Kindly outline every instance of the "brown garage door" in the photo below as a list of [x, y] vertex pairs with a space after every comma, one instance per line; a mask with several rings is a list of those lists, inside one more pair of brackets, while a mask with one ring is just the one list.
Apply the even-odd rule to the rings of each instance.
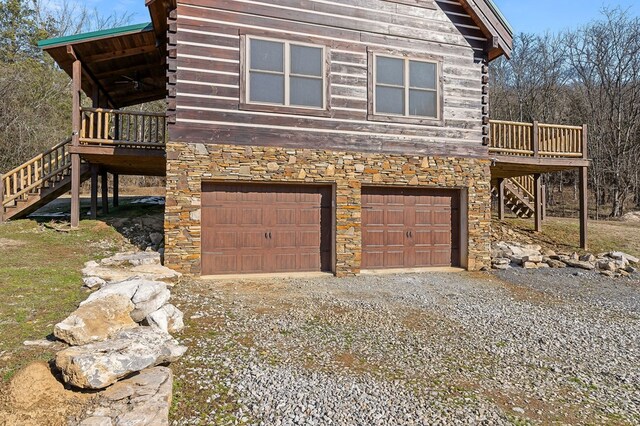
[[330, 270], [331, 248], [331, 188], [292, 185], [220, 184], [207, 183], [203, 185], [202, 204], [202, 275], [254, 273], [301, 272]]
[[362, 269], [373, 269], [455, 266], [460, 265], [459, 252], [460, 227], [459, 222], [459, 192], [446, 190], [425, 190], [394, 188], [363, 188], [362, 199], [363, 210], [362, 214], [363, 240]]

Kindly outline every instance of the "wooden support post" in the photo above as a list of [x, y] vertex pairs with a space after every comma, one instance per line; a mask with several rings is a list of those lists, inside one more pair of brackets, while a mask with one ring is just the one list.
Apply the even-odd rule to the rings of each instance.
[[91, 164], [91, 204], [90, 209], [91, 219], [95, 220], [97, 218], [97, 214], [98, 202], [97, 203], [98, 195], [98, 166], [95, 164]]
[[113, 177], [113, 207], [115, 208], [119, 207], [119, 176], [116, 172], [112, 175]]
[[504, 220], [505, 216], [505, 202], [504, 198], [505, 192], [505, 179], [503, 178], [498, 178], [498, 216], [499, 220]]
[[[73, 89], [72, 96], [72, 145], [75, 147], [79, 146], [79, 137], [81, 121], [81, 91], [82, 65], [80, 61], [76, 58], [72, 66]], [[80, 174], [81, 160], [79, 154], [71, 154], [71, 227], [76, 229], [79, 225], [80, 217], [80, 192], [81, 178]]]
[[542, 228], [541, 195], [541, 174], [534, 174], [534, 206], [535, 232], [541, 232]]
[[533, 155], [534, 157], [538, 157], [539, 151], [539, 124], [538, 120], [533, 122], [532, 133], [532, 145]]
[[109, 213], [108, 194], [108, 174], [105, 170], [102, 174], [101, 191], [102, 189], [102, 214], [105, 215]]
[[542, 221], [546, 220], [546, 202], [547, 198], [546, 189], [546, 185], [542, 185], [541, 190], [541, 219]]
[[586, 251], [588, 248], [587, 234], [588, 214], [588, 167], [581, 167], [579, 172], [580, 212], [580, 247]]
[[4, 180], [2, 176], [2, 174], [0, 174], [0, 222], [1, 224], [4, 220], [4, 191], [5, 193], [4, 186]]

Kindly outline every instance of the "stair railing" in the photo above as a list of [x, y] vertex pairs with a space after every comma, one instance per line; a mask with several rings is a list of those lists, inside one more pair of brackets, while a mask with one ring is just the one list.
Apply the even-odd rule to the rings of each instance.
[[50, 182], [71, 167], [71, 156], [68, 149], [71, 142], [71, 138], [69, 138], [10, 171], [0, 176], [0, 212], [13, 203], [21, 199], [25, 199], [28, 194]]
[[533, 176], [527, 175], [528, 176], [523, 176], [515, 177], [508, 180], [515, 186], [515, 187], [521, 191], [523, 195], [527, 197], [532, 202], [535, 198], [534, 194], [535, 190], [534, 186], [535, 184]]

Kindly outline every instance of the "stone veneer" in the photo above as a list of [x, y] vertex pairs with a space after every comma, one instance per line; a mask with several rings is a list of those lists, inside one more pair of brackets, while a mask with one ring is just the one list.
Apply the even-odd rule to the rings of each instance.
[[336, 276], [359, 274], [361, 259], [361, 188], [363, 184], [381, 186], [386, 185], [445, 188], [467, 188], [468, 200], [468, 270], [477, 270], [490, 265], [490, 228], [491, 224], [490, 161], [485, 159], [449, 157], [427, 157], [374, 153], [339, 152], [311, 149], [289, 149], [273, 147], [168, 143], [167, 148], [167, 185], [165, 223], [165, 265], [183, 273], [196, 275], [200, 274], [201, 230], [201, 190], [203, 181], [231, 181], [295, 183], [325, 183], [335, 185], [336, 195]]

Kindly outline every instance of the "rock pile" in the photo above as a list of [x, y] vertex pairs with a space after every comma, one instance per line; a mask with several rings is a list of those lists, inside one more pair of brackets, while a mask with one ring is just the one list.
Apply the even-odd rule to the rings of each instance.
[[158, 277], [176, 278], [180, 275], [161, 265], [159, 253], [144, 252], [139, 253], [121, 253], [97, 262], [88, 262], [83, 269], [85, 286], [96, 289], [70, 316], [53, 327], [55, 337], [69, 345], [56, 354], [54, 362], [64, 382], [75, 388], [99, 391], [94, 402], [78, 423], [82, 425], [138, 424], [159, 425], [168, 424], [168, 412], [171, 399], [172, 377], [170, 370], [159, 365], [177, 361], [188, 349], [180, 344], [169, 334], [183, 330], [183, 313], [169, 302], [171, 285], [158, 280]]
[[89, 288], [93, 288], [100, 287], [109, 282], [115, 282], [122, 281], [136, 277], [137, 278], [152, 280], [167, 280], [172, 281], [178, 279], [182, 274], [166, 267], [161, 264], [161, 257], [160, 253], [149, 250], [144, 252], [132, 252], [120, 253], [108, 258], [103, 259], [99, 262], [93, 261], [87, 262], [83, 270], [82, 269], [84, 285]]
[[640, 260], [634, 256], [621, 252], [609, 252], [597, 254], [585, 254], [581, 256], [576, 253], [557, 253], [551, 250], [544, 250], [540, 245], [513, 243], [515, 242], [497, 242], [492, 244], [492, 268], [504, 270], [514, 267], [522, 267], [526, 269], [553, 268], [561, 268], [570, 267], [594, 271], [610, 277], [625, 277], [636, 272], [636, 266]]

